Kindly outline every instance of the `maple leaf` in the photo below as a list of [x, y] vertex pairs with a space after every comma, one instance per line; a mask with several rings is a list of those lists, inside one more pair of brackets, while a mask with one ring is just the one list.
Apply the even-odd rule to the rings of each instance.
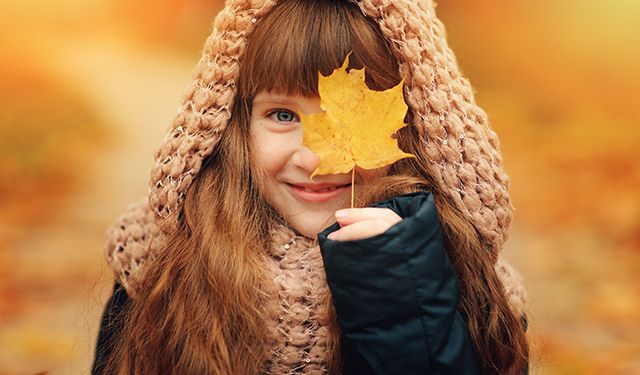
[[391, 137], [396, 131], [405, 126], [404, 119], [407, 109], [403, 96], [403, 81], [394, 87], [384, 91], [375, 91], [368, 88], [365, 82], [364, 69], [352, 69], [347, 73], [348, 56], [342, 66], [326, 77], [319, 73], [318, 88], [323, 112], [308, 115], [300, 114], [303, 127], [303, 144], [320, 157], [320, 165], [311, 173], [311, 178], [318, 175], [346, 173], [352, 171], [352, 181], [355, 166], [367, 169], [375, 169], [392, 163], [400, 159], [415, 156], [398, 149], [397, 140]]

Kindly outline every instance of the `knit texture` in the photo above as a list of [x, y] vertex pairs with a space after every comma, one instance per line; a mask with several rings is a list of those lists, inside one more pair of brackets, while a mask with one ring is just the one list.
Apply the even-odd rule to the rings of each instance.
[[290, 229], [278, 223], [271, 231], [272, 242], [269, 253], [278, 291], [279, 307], [276, 318], [267, 324], [272, 324], [271, 331], [276, 332], [271, 359], [266, 364], [264, 373], [275, 374], [321, 374], [328, 373], [327, 361], [329, 331], [328, 305], [330, 301], [330, 294], [325, 275], [324, 267], [319, 247], [310, 239], [297, 235]]
[[[271, 231], [271, 243], [267, 251], [269, 261], [264, 270], [272, 274], [278, 292], [276, 307], [265, 320], [273, 339], [271, 357], [266, 361], [263, 373], [276, 374], [327, 374], [328, 332], [329, 323], [327, 314], [330, 295], [319, 247], [316, 242], [297, 234], [283, 224], [275, 224]], [[134, 299], [139, 288], [145, 262], [162, 243], [164, 235], [155, 224], [153, 215], [149, 213], [146, 200], [130, 207], [110, 230], [107, 251], [108, 260], [129, 295]], [[520, 276], [506, 260], [499, 256], [495, 268], [499, 278], [504, 286], [507, 298], [514, 313], [521, 317], [526, 301], [526, 295]]]
[[[433, 2], [428, 0], [354, 0], [365, 15], [376, 21], [399, 63], [401, 75], [405, 77], [405, 97], [422, 144], [431, 162], [431, 174], [436, 185], [434, 192], [448, 198], [477, 229], [483, 241], [490, 246], [491, 255], [515, 313], [522, 313], [526, 296], [518, 273], [499, 256], [513, 215], [508, 190], [509, 180], [503, 169], [498, 138], [489, 126], [486, 114], [476, 103], [469, 81], [461, 74], [454, 55], [447, 44], [444, 26], [436, 16]], [[185, 95], [163, 143], [155, 154], [155, 164], [152, 169], [148, 199], [131, 206], [108, 231], [106, 253], [109, 263], [130, 296], [135, 297], [144, 273], [144, 265], [165, 242], [167, 234], [175, 231], [186, 193], [206, 157], [211, 154], [230, 118], [242, 54], [254, 27], [275, 4], [274, 0], [229, 0], [217, 17], [194, 72], [194, 81]], [[271, 256], [282, 303], [277, 331], [281, 333], [271, 364], [275, 374], [295, 364], [307, 364], [313, 373], [324, 366], [321, 351], [324, 344], [324, 326], [317, 302], [306, 299], [304, 306], [295, 303], [302, 294], [319, 296], [326, 292], [323, 270], [317, 258], [317, 249], [310, 249], [308, 240], [298, 236], [293, 243], [288, 228], [278, 227], [274, 236], [275, 247], [295, 244], [295, 252], [283, 254], [272, 251]], [[309, 314], [314, 317], [306, 326], [299, 323]], [[286, 342], [302, 344], [293, 349]]]

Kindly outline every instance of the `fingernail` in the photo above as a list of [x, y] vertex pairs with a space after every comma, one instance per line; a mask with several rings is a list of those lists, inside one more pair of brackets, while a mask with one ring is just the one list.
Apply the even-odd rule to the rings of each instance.
[[347, 215], [347, 211], [345, 210], [339, 210], [335, 212], [335, 215], [336, 219], [341, 219], [346, 217]]
[[336, 232], [333, 232], [331, 233], [326, 237], [329, 239], [334, 240], [336, 236], [334, 233]]

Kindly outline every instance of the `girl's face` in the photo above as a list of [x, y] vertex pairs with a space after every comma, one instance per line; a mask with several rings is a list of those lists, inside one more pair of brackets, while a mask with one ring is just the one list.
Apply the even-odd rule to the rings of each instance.
[[[252, 156], [255, 164], [266, 172], [267, 179], [264, 183], [266, 199], [283, 217], [293, 228], [306, 237], [313, 238], [326, 227], [334, 222], [334, 214], [337, 209], [349, 207], [351, 188], [351, 173], [316, 176], [311, 181], [310, 176], [320, 162], [319, 157], [302, 144], [302, 127], [300, 120], [299, 113], [309, 114], [321, 112], [320, 99], [300, 96], [295, 96], [262, 91], [253, 100], [250, 123], [250, 133], [252, 145]], [[388, 166], [373, 170], [364, 170], [356, 167], [356, 182], [363, 181], [386, 174]]]

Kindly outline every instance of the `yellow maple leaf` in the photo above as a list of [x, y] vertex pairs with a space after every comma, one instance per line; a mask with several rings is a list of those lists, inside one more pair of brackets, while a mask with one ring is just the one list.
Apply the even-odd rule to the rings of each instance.
[[343, 65], [328, 76], [319, 75], [318, 88], [323, 112], [309, 115], [301, 114], [303, 129], [303, 144], [320, 157], [320, 165], [311, 173], [311, 178], [318, 175], [346, 173], [353, 170], [356, 165], [365, 169], [374, 169], [390, 164], [400, 159], [415, 156], [398, 149], [397, 140], [391, 137], [397, 130], [405, 126], [404, 119], [407, 109], [402, 90], [403, 82], [385, 91], [374, 91], [368, 88], [365, 82], [364, 69], [352, 69], [347, 73], [348, 56]]

